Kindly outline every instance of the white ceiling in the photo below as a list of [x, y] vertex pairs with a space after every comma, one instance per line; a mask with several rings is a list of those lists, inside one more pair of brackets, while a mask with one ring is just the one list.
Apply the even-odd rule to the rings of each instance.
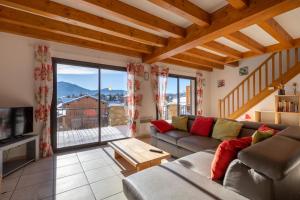
[[[160, 7], [152, 3], [148, 0], [119, 0], [132, 6], [161, 18], [172, 23], [184, 28], [191, 26], [192, 22], [182, 17], [177, 15], [170, 11]], [[53, 1], [102, 17], [135, 28], [163, 37], [167, 38], [168, 35], [141, 26], [114, 16], [103, 12], [98, 8], [94, 6], [77, 1], [71, 0], [51, 0]], [[298, 19], [300, 20], [300, 8], [298, 8], [293, 10], [286, 13], [280, 15], [274, 18], [293, 38], [300, 38], [300, 27]], [[261, 28], [257, 25], [253, 25], [240, 30], [240, 31], [262, 45], [267, 46], [279, 43]], [[188, 0], [191, 2], [200, 7], [207, 12], [211, 13], [219, 9], [228, 4], [227, 0]], [[226, 38], [222, 37], [215, 40], [216, 41], [237, 50], [241, 52], [249, 51], [250, 50]], [[225, 55], [206, 49], [202, 47], [198, 47], [201, 49], [221, 56], [225, 56]]]

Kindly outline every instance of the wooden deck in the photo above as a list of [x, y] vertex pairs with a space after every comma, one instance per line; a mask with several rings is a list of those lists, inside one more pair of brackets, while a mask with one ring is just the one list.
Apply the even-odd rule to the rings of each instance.
[[[74, 130], [64, 131], [59, 131], [57, 134], [57, 148], [61, 148], [71, 146], [79, 145], [98, 142], [99, 132], [98, 128], [93, 128], [89, 129]], [[117, 126], [111, 127], [113, 126], [103, 127], [101, 129], [101, 141], [109, 141], [129, 137], [128, 127], [125, 125], [119, 125], [121, 126]]]

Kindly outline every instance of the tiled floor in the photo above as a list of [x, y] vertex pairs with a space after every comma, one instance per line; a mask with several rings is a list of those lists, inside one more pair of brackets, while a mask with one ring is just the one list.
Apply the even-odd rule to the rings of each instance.
[[109, 200], [125, 200], [126, 198], [122, 191], [122, 178], [126, 175], [133, 173], [133, 169], [125, 162], [115, 162], [112, 156], [114, 151], [109, 147], [105, 146], [96, 148], [90, 149], [53, 156], [52, 158], [41, 159], [40, 161], [33, 163], [3, 179], [1, 190], [0, 199], [3, 200], [84, 200], [98, 200], [102, 199]]

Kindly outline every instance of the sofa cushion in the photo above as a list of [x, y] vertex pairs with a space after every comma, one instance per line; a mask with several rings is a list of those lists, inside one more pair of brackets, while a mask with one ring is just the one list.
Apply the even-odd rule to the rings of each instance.
[[289, 127], [285, 129], [278, 133], [278, 135], [284, 136], [287, 137], [300, 141], [300, 127], [298, 126], [291, 126], [293, 127]]
[[155, 120], [150, 122], [152, 123], [150, 124], [153, 124], [157, 130], [161, 133], [165, 133], [166, 132], [174, 129], [174, 127], [166, 121], [164, 120]]
[[255, 132], [252, 136], [252, 145], [262, 141], [269, 138], [273, 136], [273, 131], [268, 131], [262, 132], [258, 130], [258, 131]]
[[194, 153], [192, 154], [176, 160], [172, 163], [175, 163], [180, 165], [186, 168], [196, 172], [208, 178], [210, 178], [210, 169], [211, 163], [214, 157], [214, 151], [202, 151], [200, 152]]
[[218, 119], [214, 126], [212, 136], [213, 138], [222, 140], [233, 139], [237, 137], [243, 125], [242, 123], [219, 118], [221, 119]]
[[177, 145], [188, 150], [195, 152], [206, 150], [215, 150], [220, 143], [221, 141], [209, 137], [197, 136], [192, 136], [192, 135], [187, 137], [181, 138], [177, 141]]
[[188, 117], [186, 116], [181, 116], [177, 117], [173, 116], [172, 119], [172, 123], [173, 127], [179, 130], [186, 131], [188, 131], [188, 125], [187, 127]]
[[170, 162], [172, 163], [168, 163], [150, 168], [134, 174], [127, 177], [123, 180], [123, 190], [126, 196], [130, 200], [180, 200], [184, 199], [195, 200], [199, 199], [212, 200], [220, 199], [227, 200], [242, 200], [246, 198], [232, 191], [228, 190], [221, 185], [203, 176], [198, 173], [180, 165]]
[[167, 132], [162, 134], [163, 133], [157, 133], [157, 137], [162, 140], [176, 145], [177, 144], [177, 140], [183, 137], [186, 137], [190, 135], [188, 132], [177, 130], [172, 130]]
[[195, 119], [190, 131], [190, 133], [196, 135], [200, 136], [204, 136], [208, 137], [211, 131], [213, 123], [213, 118], [207, 117], [202, 117], [200, 116]]
[[229, 167], [230, 162], [236, 158], [239, 151], [251, 145], [252, 138], [250, 137], [246, 137], [242, 138], [223, 141], [218, 147], [214, 156], [214, 158], [211, 164], [211, 178], [214, 180], [220, 180], [225, 175], [228, 165]]
[[238, 158], [246, 165], [265, 175], [274, 180], [279, 180], [285, 177], [291, 169], [300, 164], [300, 141], [295, 140], [290, 138], [278, 135], [276, 135], [271, 138], [258, 143], [247, 148], [243, 150], [238, 154]]

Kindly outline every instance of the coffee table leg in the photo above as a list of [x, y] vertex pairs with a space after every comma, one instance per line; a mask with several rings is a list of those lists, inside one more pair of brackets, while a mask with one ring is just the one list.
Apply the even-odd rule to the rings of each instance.
[[114, 152], [114, 158], [116, 159], [121, 158], [121, 155], [117, 153], [119, 152], [115, 151]]

